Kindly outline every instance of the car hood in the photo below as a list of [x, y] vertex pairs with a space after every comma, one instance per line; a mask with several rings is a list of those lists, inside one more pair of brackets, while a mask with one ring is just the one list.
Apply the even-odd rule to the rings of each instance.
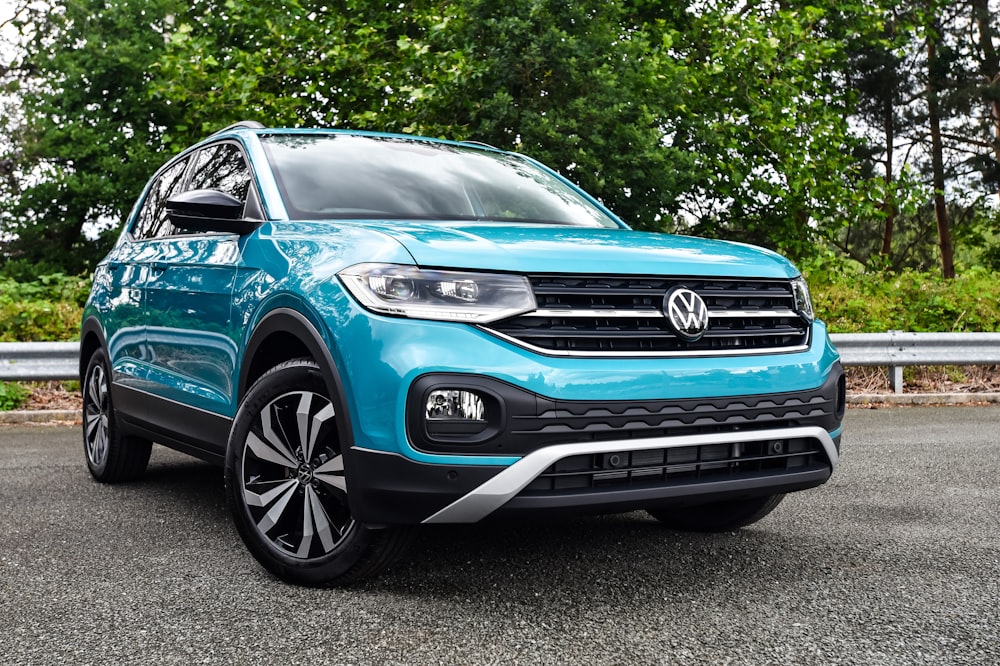
[[700, 276], [762, 277], [787, 278], [796, 276], [799, 272], [783, 257], [767, 250], [737, 243], [623, 229], [588, 228], [533, 224], [516, 225], [484, 223], [399, 223], [359, 222], [355, 224], [389, 235], [402, 244], [419, 266], [465, 268], [528, 273], [576, 273], [648, 275], [665, 274]]

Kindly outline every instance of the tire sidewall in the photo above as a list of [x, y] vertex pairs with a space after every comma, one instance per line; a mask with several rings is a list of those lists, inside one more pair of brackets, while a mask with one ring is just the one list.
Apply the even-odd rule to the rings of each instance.
[[276, 398], [291, 391], [308, 390], [333, 400], [316, 364], [305, 360], [285, 362], [265, 373], [250, 389], [241, 403], [231, 429], [227, 446], [225, 464], [225, 483], [227, 502], [238, 532], [253, 556], [270, 572], [287, 581], [305, 585], [324, 585], [349, 572], [365, 555], [372, 542], [373, 532], [360, 523], [355, 524], [347, 538], [330, 552], [321, 557], [305, 560], [292, 557], [274, 547], [258, 530], [243, 497], [242, 470], [246, 441], [252, 426], [259, 413]]

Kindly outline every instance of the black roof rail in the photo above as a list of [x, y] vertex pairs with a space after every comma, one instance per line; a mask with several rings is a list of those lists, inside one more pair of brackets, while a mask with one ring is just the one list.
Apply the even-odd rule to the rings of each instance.
[[260, 122], [253, 120], [244, 120], [232, 124], [221, 129], [213, 133], [211, 136], [234, 129], [242, 128], [249, 129], [264, 129], [267, 127]]

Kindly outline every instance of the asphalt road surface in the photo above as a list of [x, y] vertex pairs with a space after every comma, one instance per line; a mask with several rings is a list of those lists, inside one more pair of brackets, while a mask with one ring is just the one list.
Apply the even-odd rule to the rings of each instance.
[[0, 427], [0, 664], [901, 664], [1000, 664], [1000, 407], [851, 409], [841, 465], [828, 485], [788, 497], [776, 512], [750, 529], [721, 535], [694, 535], [667, 531], [641, 513], [545, 523], [438, 527], [424, 531], [408, 560], [376, 580], [348, 589], [317, 590], [287, 586], [262, 571], [241, 544], [225, 510], [220, 469], [156, 446], [147, 477], [138, 483], [110, 487], [93, 482], [84, 465], [76, 427]]

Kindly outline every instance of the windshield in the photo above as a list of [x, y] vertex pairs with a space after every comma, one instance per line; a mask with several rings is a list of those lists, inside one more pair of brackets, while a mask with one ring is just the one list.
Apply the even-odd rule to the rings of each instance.
[[272, 134], [261, 137], [289, 215], [297, 219], [396, 219], [475, 220], [548, 223], [600, 227], [619, 227], [616, 222], [576, 190], [552, 174], [516, 156], [468, 147], [400, 138], [329, 134]]

